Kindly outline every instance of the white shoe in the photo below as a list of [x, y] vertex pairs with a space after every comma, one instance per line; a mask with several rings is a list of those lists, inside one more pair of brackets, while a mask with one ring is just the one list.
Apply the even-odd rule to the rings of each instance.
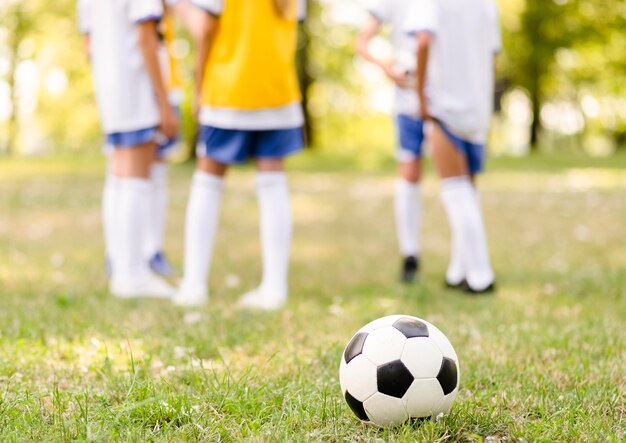
[[112, 295], [121, 298], [139, 298], [143, 297], [147, 298], [168, 299], [174, 295], [175, 289], [164, 280], [150, 273], [147, 277], [138, 281], [122, 281], [113, 279], [110, 284], [110, 291]]
[[258, 289], [255, 289], [243, 295], [238, 301], [238, 305], [243, 308], [271, 311], [280, 309], [284, 306], [287, 300], [287, 296], [280, 296], [271, 294], [263, 293]]
[[209, 299], [208, 292], [205, 288], [190, 289], [186, 287], [182, 284], [172, 297], [172, 301], [175, 305], [183, 307], [197, 307], [202, 306], [207, 304]]

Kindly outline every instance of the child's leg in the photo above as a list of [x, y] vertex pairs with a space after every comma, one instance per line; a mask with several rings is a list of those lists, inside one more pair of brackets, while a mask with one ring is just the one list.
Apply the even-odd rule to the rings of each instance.
[[285, 303], [288, 293], [288, 274], [292, 229], [292, 218], [287, 177], [285, 173], [282, 159], [260, 159], [256, 162], [258, 167], [257, 184], [257, 196], [259, 205], [261, 246], [262, 250], [263, 275], [261, 283], [257, 290], [247, 294], [239, 301], [242, 305], [255, 308], [266, 309], [277, 309]]
[[283, 162], [278, 160], [260, 160], [258, 164], [257, 187], [257, 196], [259, 205], [260, 221], [260, 229], [263, 263], [263, 276], [260, 288], [262, 292], [272, 294], [286, 299], [288, 291], [287, 282], [292, 229], [292, 218], [287, 177], [283, 167]]
[[421, 200], [420, 195], [421, 159], [399, 163], [399, 177], [396, 182], [394, 197], [394, 205], [397, 237], [401, 254], [404, 260], [401, 279], [406, 282], [412, 281], [417, 269], [417, 260], [420, 254], [420, 239], [419, 234], [421, 222]]
[[157, 157], [151, 168], [150, 178], [152, 183], [152, 195], [150, 201], [150, 222], [146, 227], [146, 234], [144, 255], [146, 260], [148, 260], [153, 271], [164, 276], [169, 276], [175, 273], [163, 254], [163, 243], [165, 235], [165, 227], [169, 198], [168, 180], [169, 170], [169, 165], [158, 156]]
[[115, 252], [112, 258], [113, 275], [112, 282], [112, 291], [117, 295], [124, 297], [142, 296], [167, 297], [171, 295], [171, 287], [151, 274], [143, 255], [143, 246], [144, 230], [148, 223], [150, 200], [152, 185], [149, 179], [151, 166], [154, 156], [155, 144], [151, 142], [130, 148], [116, 149], [114, 156], [114, 173], [117, 177], [118, 187], [117, 211], [115, 215], [115, 225], [118, 233]]
[[399, 163], [399, 176], [396, 182], [394, 197], [394, 203], [396, 230], [400, 252], [403, 259], [400, 277], [403, 282], [408, 283], [413, 281], [419, 268], [421, 211], [420, 185], [422, 170], [421, 158], [422, 154], [422, 144], [424, 136], [424, 125], [422, 121], [407, 115], [396, 115], [396, 123], [398, 146], [396, 157]]
[[187, 209], [185, 233], [184, 277], [179, 292], [175, 295], [174, 302], [180, 305], [202, 305], [208, 300], [208, 280], [213, 249], [218, 222], [221, 199], [223, 192], [223, 178], [227, 169], [226, 165], [204, 157], [198, 160], [198, 169], [194, 175]]
[[109, 274], [112, 272], [111, 265], [111, 258], [114, 254], [116, 247], [116, 232], [115, 217], [118, 200], [118, 180], [112, 171], [113, 167], [113, 162], [110, 156], [107, 160], [105, 183], [103, 188], [102, 201], [102, 220], [107, 270]]
[[448, 283], [457, 284], [462, 275], [473, 290], [483, 290], [493, 283], [494, 275], [489, 260], [485, 230], [476, 194], [468, 169], [466, 158], [453, 144], [438, 124], [434, 124], [431, 140], [433, 145], [433, 159], [442, 181], [441, 188], [441, 195], [448, 217], [452, 232], [452, 255], [449, 268], [446, 274]]

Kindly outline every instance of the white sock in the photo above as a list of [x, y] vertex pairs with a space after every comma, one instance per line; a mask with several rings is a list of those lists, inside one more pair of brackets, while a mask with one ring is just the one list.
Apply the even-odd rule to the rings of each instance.
[[257, 176], [257, 195], [259, 204], [261, 245], [262, 249], [263, 273], [262, 281], [259, 289], [261, 294], [282, 298], [288, 296], [288, 273], [292, 228], [292, 219], [287, 178], [285, 172], [259, 172]]
[[213, 247], [218, 223], [221, 199], [223, 192], [223, 179], [217, 176], [198, 171], [194, 175], [187, 209], [185, 233], [184, 274], [182, 287], [192, 291], [206, 292], [207, 287]]
[[461, 273], [473, 289], [482, 290], [494, 281], [494, 274], [489, 259], [486, 235], [476, 193], [468, 176], [451, 178], [442, 180], [441, 187], [441, 197], [447, 213], [452, 232], [452, 255], [450, 265], [447, 272], [446, 277], [450, 283], [458, 283]]
[[150, 197], [152, 184], [149, 180], [138, 178], [118, 178], [118, 188], [117, 211], [114, 219], [117, 232], [114, 254], [112, 258], [114, 279], [125, 282], [139, 282], [149, 277], [150, 273], [143, 256], [143, 247], [144, 229], [149, 216]]
[[419, 256], [420, 248], [419, 236], [421, 217], [420, 187], [418, 183], [412, 183], [400, 178], [396, 182], [394, 203], [395, 213], [396, 228], [400, 251], [404, 257], [415, 256]]
[[102, 220], [105, 251], [106, 258], [109, 260], [109, 264], [111, 264], [111, 259], [115, 252], [116, 238], [116, 227], [115, 219], [118, 201], [118, 178], [109, 173], [105, 180], [102, 197]]
[[151, 206], [149, 222], [146, 226], [146, 232], [144, 256], [147, 260], [151, 259], [155, 254], [162, 251], [165, 232], [165, 225], [169, 195], [168, 190], [168, 165], [164, 163], [155, 163], [151, 169], [152, 197], [150, 202]]

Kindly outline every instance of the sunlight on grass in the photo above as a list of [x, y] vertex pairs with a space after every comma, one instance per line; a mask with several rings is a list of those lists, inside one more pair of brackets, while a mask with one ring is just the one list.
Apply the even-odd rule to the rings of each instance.
[[[0, 441], [35, 441], [108, 440], [129, 441], [546, 441], [620, 441], [624, 439], [626, 342], [623, 331], [626, 315], [626, 260], [621, 219], [626, 219], [625, 171], [571, 166], [534, 172], [522, 164], [496, 169], [481, 179], [482, 200], [499, 287], [496, 297], [472, 298], [441, 288], [449, 246], [449, 233], [434, 177], [429, 174], [423, 186], [423, 268], [419, 284], [408, 287], [396, 283], [398, 257], [392, 216], [393, 170], [378, 173], [296, 171], [290, 176], [295, 226], [289, 308], [277, 313], [259, 314], [234, 309], [236, 298], [258, 283], [261, 268], [253, 171], [246, 169], [233, 171], [228, 180], [216, 243], [210, 306], [199, 310], [174, 310], [168, 302], [115, 300], [106, 293], [99, 220], [102, 165], [87, 165], [84, 173], [67, 175], [80, 163], [32, 165], [25, 161], [3, 164], [13, 171], [0, 180]], [[338, 390], [338, 367], [342, 349], [355, 330], [376, 317], [403, 312], [428, 319], [445, 331], [459, 354], [462, 381], [459, 396], [449, 415], [439, 421], [380, 430], [357, 423]], [[174, 168], [167, 248], [176, 265], [181, 267], [184, 214], [192, 169], [187, 166]]]

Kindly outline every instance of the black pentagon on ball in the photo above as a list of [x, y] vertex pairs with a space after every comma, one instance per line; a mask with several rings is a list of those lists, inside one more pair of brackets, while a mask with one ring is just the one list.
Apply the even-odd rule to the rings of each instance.
[[458, 377], [457, 366], [455, 362], [451, 358], [444, 357], [442, 363], [440, 370], [436, 378], [439, 382], [445, 395], [447, 395], [454, 391], [457, 386]]
[[365, 421], [369, 421], [369, 418], [366, 413], [364, 407], [363, 403], [358, 400], [352, 396], [349, 392], [346, 392], [345, 397], [347, 403], [350, 408], [360, 420]]
[[353, 359], [362, 353], [363, 347], [368, 334], [364, 332], [360, 332], [353, 337], [347, 346], [344, 352], [344, 358], [346, 363], [349, 363]]
[[428, 328], [426, 324], [414, 318], [405, 317], [396, 321], [393, 325], [393, 327], [400, 331], [406, 338], [425, 337], [429, 337], [429, 333]]
[[414, 380], [413, 376], [406, 366], [402, 363], [401, 359], [382, 365], [377, 368], [377, 380], [378, 392], [397, 398], [402, 398], [408, 390]]

